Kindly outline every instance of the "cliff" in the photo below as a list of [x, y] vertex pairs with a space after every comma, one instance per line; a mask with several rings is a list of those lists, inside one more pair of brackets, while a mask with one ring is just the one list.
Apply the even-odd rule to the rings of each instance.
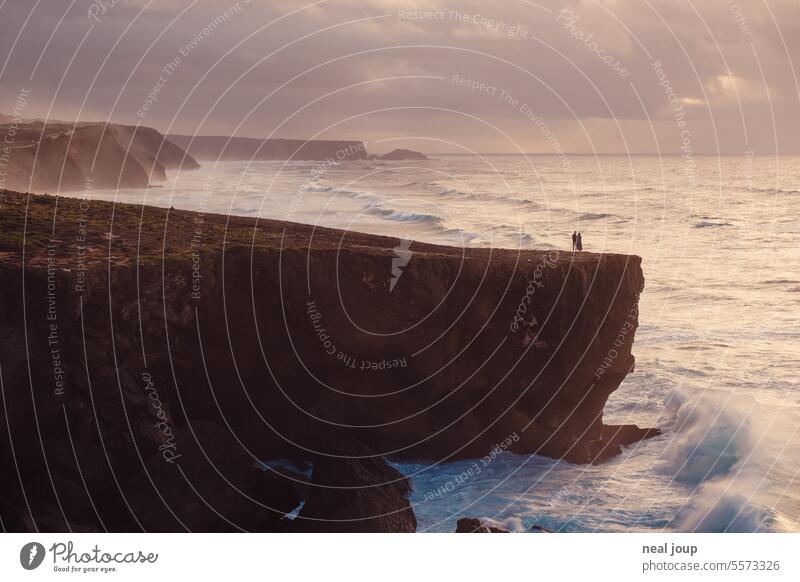
[[292, 139], [264, 139], [216, 136], [191, 136], [170, 134], [168, 139], [200, 160], [227, 161], [258, 161], [273, 160], [318, 161], [330, 160], [338, 161], [367, 159], [367, 153], [363, 142], [357, 141], [317, 140], [308, 141]]
[[199, 169], [200, 165], [193, 157], [170, 141], [162, 134], [153, 128], [138, 126], [112, 125], [119, 134], [121, 143], [127, 146], [130, 142], [130, 149], [152, 158], [166, 170], [190, 170]]
[[[287, 528], [283, 515], [309, 494], [300, 468], [314, 462], [311, 484], [361, 481], [373, 497], [356, 496], [358, 519], [382, 506], [395, 521], [359, 528], [372, 531], [413, 529], [413, 517], [402, 497], [408, 489], [379, 458], [439, 460], [486, 455], [499, 443], [508, 443], [514, 451], [563, 457], [574, 462], [599, 462], [619, 452], [620, 446], [650, 434], [633, 427], [609, 427], [602, 422], [605, 401], [633, 367], [631, 349], [637, 324], [637, 302], [644, 283], [639, 257], [607, 254], [451, 248], [295, 224], [64, 198], [53, 197], [6, 193], [0, 202], [0, 333], [5, 340], [0, 362], [3, 397], [0, 419], [0, 480], [0, 514], [6, 527], [64, 529], [66, 524], [123, 529], [274, 529]], [[306, 514], [325, 515], [325, 501], [344, 497], [314, 495]], [[358, 450], [356, 466], [330, 467], [343, 450]], [[281, 471], [256, 471], [256, 463], [287, 459]], [[385, 491], [375, 486], [388, 478]]]
[[388, 153], [383, 155], [376, 155], [372, 156], [373, 159], [386, 161], [409, 160], [415, 160], [420, 161], [429, 159], [425, 155], [420, 152], [404, 149], [395, 149]]
[[0, 125], [0, 135], [8, 136], [5, 164], [5, 188], [39, 191], [79, 191], [95, 189], [144, 188], [153, 182], [166, 180], [166, 170], [182, 169], [187, 170], [199, 168], [199, 163], [152, 128], [99, 123], [68, 124], [38, 121]]

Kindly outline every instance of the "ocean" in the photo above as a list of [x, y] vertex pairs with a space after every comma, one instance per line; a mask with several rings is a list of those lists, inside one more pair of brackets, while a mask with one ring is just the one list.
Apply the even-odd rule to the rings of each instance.
[[477, 517], [515, 531], [529, 531], [534, 524], [556, 531], [698, 531], [711, 532], [800, 531], [800, 400], [795, 375], [800, 366], [800, 268], [800, 157], [434, 155], [428, 161], [288, 162], [205, 162], [200, 170], [175, 174], [166, 182], [148, 190], [92, 191], [91, 198], [226, 214], [280, 219], [450, 245], [570, 249], [572, 231], [581, 231], [585, 251], [640, 254], [646, 280], [634, 350], [638, 365], [608, 402], [605, 421], [662, 427], [664, 435], [635, 445], [605, 465], [585, 466], [504, 451], [463, 478], [474, 460], [431, 465], [395, 464], [413, 482], [412, 500], [420, 531], [454, 531], [458, 517]]

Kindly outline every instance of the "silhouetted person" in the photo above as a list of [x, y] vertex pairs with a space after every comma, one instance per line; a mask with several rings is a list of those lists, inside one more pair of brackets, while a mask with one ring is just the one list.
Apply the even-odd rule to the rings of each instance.
[[576, 244], [577, 249], [579, 252], [582, 251], [583, 246], [582, 245], [582, 237], [581, 233], [577, 233]]
[[577, 239], [577, 235], [576, 231], [573, 231], [572, 236], [572, 247], [573, 253], [576, 249]]

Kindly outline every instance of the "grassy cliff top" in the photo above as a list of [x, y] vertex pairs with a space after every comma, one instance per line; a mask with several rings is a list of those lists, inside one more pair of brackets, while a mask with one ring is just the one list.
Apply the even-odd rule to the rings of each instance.
[[[22, 264], [23, 260], [27, 267], [46, 266], [49, 249], [54, 246], [81, 249], [86, 266], [111, 263], [124, 264], [139, 261], [151, 261], [166, 257], [186, 256], [197, 250], [210, 251], [235, 248], [322, 250], [337, 252], [355, 252], [380, 255], [392, 255], [399, 239], [281, 221], [209, 214], [198, 212], [57, 196], [1, 191], [0, 196], [0, 261], [7, 264]], [[414, 242], [411, 248], [416, 255], [512, 262], [525, 262], [539, 259], [549, 251], [528, 251], [450, 247]], [[580, 263], [596, 262], [600, 255], [585, 252], [573, 256], [565, 249], [559, 252], [561, 261]]]

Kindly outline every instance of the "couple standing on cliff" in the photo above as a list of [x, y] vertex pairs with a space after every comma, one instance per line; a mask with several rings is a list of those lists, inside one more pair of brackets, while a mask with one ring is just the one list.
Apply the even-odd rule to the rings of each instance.
[[582, 251], [583, 247], [582, 242], [582, 238], [581, 233], [574, 231], [572, 235], [572, 243], [573, 253], [576, 249], [578, 251]]

